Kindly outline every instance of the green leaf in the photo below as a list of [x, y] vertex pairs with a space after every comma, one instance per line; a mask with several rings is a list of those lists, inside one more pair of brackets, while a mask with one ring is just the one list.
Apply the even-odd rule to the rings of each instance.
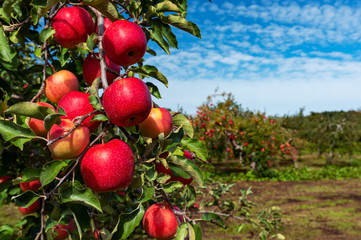
[[9, 69], [15, 69], [18, 67], [19, 63], [18, 58], [17, 60], [16, 55], [17, 55], [15, 49], [11, 47], [7, 38], [3, 30], [4, 29], [0, 27], [0, 59], [5, 62], [9, 64], [9, 65], [5, 66]]
[[45, 28], [41, 31], [40, 35], [40, 38], [41, 42], [44, 42], [55, 34], [56, 30], [51, 27], [47, 27], [49, 28]]
[[201, 227], [199, 223], [193, 225], [193, 229], [195, 234], [195, 240], [202, 240], [202, 232]]
[[193, 178], [199, 185], [203, 186], [203, 175], [201, 171], [198, 167], [193, 161], [186, 158], [182, 156], [176, 156], [172, 155], [171, 157], [170, 155], [170, 162], [178, 166], [179, 167]]
[[139, 74], [147, 77], [151, 77], [156, 79], [163, 83], [167, 88], [168, 86], [168, 81], [166, 77], [160, 72], [158, 70], [155, 66], [147, 65], [140, 67], [132, 67], [132, 71]]
[[36, 47], [34, 53], [36, 57], [40, 58], [42, 53], [41, 49], [42, 51], [42, 47], [41, 46], [37, 46], [39, 47]]
[[9, 40], [14, 43], [18, 43], [23, 44], [25, 40], [23, 35], [19, 34], [19, 33], [21, 29], [22, 28], [18, 28], [15, 32], [15, 30], [11, 32], [10, 33]]
[[161, 99], [162, 98], [160, 94], [159, 90], [157, 86], [150, 82], [146, 82], [146, 84], [151, 94], [157, 98], [157, 99]]
[[54, 113], [56, 114], [51, 114], [45, 117], [44, 122], [44, 126], [47, 131], [51, 131], [50, 130], [54, 124], [60, 124], [61, 122], [61, 121], [60, 117], [65, 115], [62, 113]]
[[155, 51], [149, 48], [149, 46], [147, 46], [146, 52], [153, 56], [156, 56], [157, 55]]
[[98, 98], [96, 96], [92, 95], [90, 97], [89, 95], [89, 100], [94, 109], [99, 110], [101, 109], [101, 105]]
[[197, 37], [201, 38], [200, 30], [199, 29], [196, 24], [195, 24], [192, 22], [187, 22], [186, 19], [179, 15], [170, 14], [166, 16], [161, 18], [162, 22], [165, 23], [169, 24], [173, 26], [189, 33]]
[[61, 160], [55, 160], [53, 161], [45, 163], [41, 171], [40, 176], [40, 181], [42, 185], [43, 186], [44, 186], [52, 182], [56, 177], [60, 171], [63, 167], [67, 166], [67, 163]]
[[32, 191], [27, 191], [17, 196], [12, 197], [12, 200], [15, 200], [15, 204], [20, 207], [24, 207], [26, 208], [30, 206], [32, 204], [38, 199], [40, 198], [40, 195], [39, 195]]
[[0, 15], [9, 25], [11, 22], [11, 20], [10, 20], [12, 16], [11, 15], [13, 8], [14, 10], [14, 5], [19, 3], [17, 1], [9, 0], [4, 0], [2, 4], [2, 8], [0, 10]]
[[6, 117], [5, 116], [5, 111], [7, 110], [8, 106], [7, 102], [11, 99], [9, 95], [8, 95], [6, 91], [5, 91], [1, 88], [0, 87], [0, 91], [3, 96], [3, 98], [2, 96], [3, 101], [0, 101], [0, 116]]
[[146, 28], [147, 33], [148, 32], [150, 39], [151, 39], [158, 44], [158, 46], [162, 48], [168, 55], [170, 54], [169, 47], [169, 46], [168, 42], [164, 39], [160, 29], [156, 26], [158, 25], [154, 25], [153, 28]]
[[121, 239], [126, 239], [134, 230], [140, 223], [144, 215], [145, 209], [144, 211], [144, 206], [140, 205], [136, 209], [129, 213], [121, 214], [119, 217], [118, 223], [111, 234], [108, 239], [116, 240]]
[[182, 126], [186, 134], [191, 138], [193, 138], [194, 134], [194, 130], [192, 124], [190, 122], [185, 116], [181, 114], [178, 114], [172, 117], [173, 123], [173, 125], [178, 126], [176, 127]]
[[201, 141], [197, 139], [188, 138], [184, 138], [181, 142], [184, 147], [188, 148], [195, 153], [196, 153], [197, 157], [205, 161], [207, 161], [208, 155], [207, 148], [205, 144]]
[[59, 0], [33, 0], [31, 4], [32, 5], [35, 7], [32, 10], [32, 18], [34, 25], [38, 23], [38, 20], [42, 18], [53, 6], [59, 2], [61, 1]]
[[148, 169], [145, 173], [146, 180], [147, 178], [148, 180], [149, 181], [153, 181], [157, 178], [157, 174], [154, 168], [152, 168]]
[[146, 202], [153, 197], [153, 195], [155, 191], [155, 187], [153, 186], [147, 187], [149, 186], [144, 185], [142, 189], [143, 190], [142, 195], [137, 201], [134, 202], [137, 203], [141, 203]]
[[94, 46], [94, 43], [92, 38], [91, 35], [87, 37], [87, 39], [86, 43], [89, 50], [93, 50]]
[[108, 121], [109, 120], [105, 115], [101, 114], [96, 114], [98, 115], [94, 115], [94, 116], [91, 121], [91, 122], [96, 121]]
[[191, 177], [190, 176], [180, 168], [175, 165], [171, 163], [168, 164], [168, 165], [171, 170], [172, 174], [176, 177], [182, 177], [187, 179]]
[[13, 239], [12, 237], [14, 232], [14, 228], [6, 224], [0, 227], [0, 239], [5, 240], [9, 240]]
[[184, 187], [182, 183], [177, 181], [175, 182], [170, 182], [164, 185], [163, 184], [163, 189], [165, 192], [166, 193], [171, 193], [175, 191], [177, 189], [182, 188]]
[[187, 224], [188, 234], [188, 239], [191, 240], [195, 240], [195, 234], [194, 230], [192, 226], [189, 222], [185, 223]]
[[181, 12], [181, 11], [178, 7], [177, 5], [170, 1], [165, 1], [158, 3], [155, 7], [157, 12]]
[[34, 103], [30, 102], [21, 102], [13, 105], [4, 112], [7, 113], [25, 116], [41, 120], [44, 120], [46, 116], [57, 113], [52, 109], [48, 107], [40, 106]]
[[5, 141], [8, 141], [17, 138], [28, 138], [30, 139], [38, 137], [33, 133], [33, 132], [31, 129], [23, 127], [14, 123], [10, 121], [2, 120], [0, 120], [0, 133], [3, 137]]
[[96, 209], [101, 212], [102, 212], [101, 205], [99, 201], [93, 193], [89, 188], [83, 187], [77, 180], [75, 181], [73, 186], [70, 182], [64, 182], [59, 188], [59, 193], [61, 194], [62, 202], [65, 203], [78, 203], [92, 207]]
[[187, 207], [191, 207], [193, 206], [197, 196], [197, 194], [194, 187], [190, 185], [187, 185]]
[[81, 240], [82, 232], [85, 232], [90, 226], [90, 221], [91, 221], [90, 217], [88, 213], [88, 207], [81, 205], [68, 203], [67, 205], [70, 210], [72, 214], [77, 228], [80, 235], [80, 238]]
[[201, 218], [202, 220], [209, 221], [218, 225], [222, 227], [222, 228], [226, 228], [226, 225], [225, 227], [224, 222], [222, 218], [218, 215], [214, 213], [204, 213]]
[[117, 20], [118, 20], [118, 14], [117, 10], [111, 2], [112, 1], [106, 0], [84, 0], [83, 3], [83, 4], [91, 6], [95, 8], [101, 12], [104, 16], [108, 18], [113, 22]]
[[12, 139], [11, 142], [14, 146], [18, 147], [22, 152], [23, 150], [25, 142], [26, 143], [32, 140], [29, 138], [18, 138], [16, 139]]
[[177, 232], [176, 234], [176, 238], [174, 239], [178, 240], [182, 240], [186, 239], [187, 233], [187, 225], [186, 223], [182, 223], [181, 226], [178, 226]]
[[65, 66], [68, 62], [71, 57], [71, 55], [68, 50], [67, 48], [61, 48], [61, 51], [58, 51], [57, 54], [58, 59], [61, 65], [61, 67]]
[[162, 36], [157, 36], [160, 37], [165, 38], [168, 42], [169, 46], [174, 48], [178, 48], [178, 44], [176, 36], [173, 33], [171, 27], [167, 24], [163, 23], [158, 19], [153, 19], [149, 21], [149, 25], [150, 24], [152, 29], [155, 29], [153, 30]]
[[25, 168], [21, 173], [21, 182], [27, 182], [32, 181], [36, 179], [40, 179], [39, 178], [41, 170], [39, 168], [27, 167], [29, 168]]
[[31, 3], [33, 6], [44, 7], [47, 5], [47, 0], [32, 0], [32, 3]]

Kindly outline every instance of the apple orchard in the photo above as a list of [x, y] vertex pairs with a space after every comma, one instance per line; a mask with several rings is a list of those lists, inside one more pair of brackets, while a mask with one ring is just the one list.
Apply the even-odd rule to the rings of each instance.
[[278, 216], [274, 211], [251, 215], [252, 204], [247, 200], [250, 190], [242, 192], [239, 202], [219, 199], [230, 189], [224, 184], [216, 183], [207, 184], [200, 169], [200, 164], [208, 163], [207, 147], [201, 139], [195, 137], [192, 123], [180, 112], [172, 112], [157, 105], [156, 99], [162, 97], [156, 85], [146, 80], [150, 77], [167, 86], [169, 81], [155, 66], [147, 65], [143, 57], [147, 54], [156, 56], [156, 51], [147, 46], [151, 40], [170, 55], [170, 48], [178, 48], [178, 41], [172, 29], [177, 28], [200, 38], [200, 32], [196, 24], [186, 20], [187, 14], [187, 0], [166, 0], [152, 1], [120, 0], [116, 1], [100, 0], [35, 0], [11, 1], [5, 0], [0, 10], [0, 60], [1, 68], [0, 131], [1, 137], [0, 203], [5, 204], [14, 203], [24, 216], [17, 229], [10, 227], [0, 229], [0, 238], [37, 239], [202, 239], [201, 222], [210, 222], [225, 228], [223, 217], [233, 217], [240, 220], [240, 232], [246, 222], [259, 231], [261, 240], [276, 231]]

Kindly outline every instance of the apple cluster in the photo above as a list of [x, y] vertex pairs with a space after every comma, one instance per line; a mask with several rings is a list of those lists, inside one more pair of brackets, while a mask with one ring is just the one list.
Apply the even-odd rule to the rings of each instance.
[[[121, 67], [127, 67], [140, 61], [146, 52], [147, 44], [147, 39], [141, 27], [135, 23], [125, 20], [118, 20], [112, 23], [109, 19], [105, 19], [105, 31], [102, 37], [102, 43], [105, 55], [106, 66], [113, 71], [108, 73], [106, 77], [110, 87], [104, 87], [101, 103], [103, 110], [96, 110], [89, 100], [90, 94], [81, 91], [79, 81], [76, 75], [65, 69], [54, 73], [46, 79], [44, 92], [48, 100], [56, 105], [56, 111], [60, 113], [64, 111], [65, 115], [60, 117], [62, 123], [54, 124], [48, 132], [44, 126], [44, 121], [35, 119], [29, 119], [29, 126], [37, 136], [48, 137], [48, 148], [52, 155], [53, 159], [71, 159], [81, 157], [80, 169], [82, 177], [86, 185], [93, 191], [99, 193], [116, 191], [128, 187], [132, 182], [135, 169], [135, 159], [131, 147], [125, 142], [119, 139], [113, 139], [106, 143], [96, 144], [88, 148], [91, 135], [100, 126], [101, 122], [92, 119], [98, 114], [105, 114], [111, 123], [121, 128], [126, 127], [137, 126], [143, 137], [150, 138], [157, 138], [162, 132], [167, 137], [172, 131], [173, 127], [172, 116], [167, 109], [153, 106], [151, 95], [147, 86], [141, 79], [134, 77], [119, 78], [114, 72], [120, 73]], [[97, 30], [91, 16], [83, 7], [65, 7], [60, 9], [52, 21], [52, 26], [55, 31], [54, 38], [58, 44], [65, 48], [71, 49], [86, 41], [88, 36]], [[150, 236], [160, 239], [166, 239], [176, 234], [177, 224], [173, 212], [163, 205], [157, 204], [148, 209], [143, 221], [144, 228]], [[91, 86], [96, 78], [101, 77], [99, 54], [93, 52], [86, 57], [83, 63], [83, 78], [87, 85]], [[179, 181], [185, 184], [190, 184], [193, 178], [186, 179], [174, 176], [170, 169], [158, 164], [155, 169], [160, 173], [171, 176], [169, 181]], [[167, 223], [162, 227], [167, 229], [166, 233], [158, 234], [159, 229], [153, 229], [149, 222], [158, 221], [160, 215], [164, 215]], [[25, 183], [20, 185], [23, 191], [29, 190], [36, 191], [41, 187], [40, 180], [35, 182]], [[25, 214], [31, 213], [41, 208], [39, 199], [26, 209], [19, 209]], [[54, 228], [58, 233], [59, 239], [64, 235], [64, 226], [57, 224]], [[55, 110], [51, 104], [44, 102], [40, 102], [36, 104]], [[188, 152], [185, 157], [191, 158]]]

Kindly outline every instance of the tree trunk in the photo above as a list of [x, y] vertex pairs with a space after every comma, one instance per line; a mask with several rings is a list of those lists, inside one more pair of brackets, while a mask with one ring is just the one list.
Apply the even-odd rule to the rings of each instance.
[[333, 151], [331, 150], [330, 149], [329, 155], [327, 160], [327, 164], [331, 164], [332, 162], [333, 155]]
[[335, 142], [333, 139], [331, 146], [331, 147], [327, 161], [327, 164], [332, 164], [333, 154], [333, 150], [335, 143]]

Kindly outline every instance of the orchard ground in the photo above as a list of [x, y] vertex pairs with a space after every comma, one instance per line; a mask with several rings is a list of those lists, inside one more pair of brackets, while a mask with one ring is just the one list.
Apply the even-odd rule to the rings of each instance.
[[[251, 181], [243, 180], [236, 180], [237, 175], [242, 179], [242, 169], [235, 167], [229, 167], [229, 165], [216, 165], [216, 168], [226, 172], [225, 176], [229, 176], [229, 171], [238, 172], [232, 178], [231, 182], [236, 184], [232, 187], [233, 194], [226, 194], [223, 198], [238, 198], [237, 193], [242, 189], [246, 189], [251, 185], [253, 194], [248, 199], [258, 204], [257, 208], [260, 210], [276, 206], [280, 208], [283, 219], [283, 226], [284, 230], [280, 232], [288, 239], [296, 240], [307, 239], [323, 240], [344, 239], [352, 240], [360, 239], [359, 233], [361, 232], [361, 173], [361, 156], [354, 157], [351, 166], [348, 157], [336, 158], [333, 165], [333, 169], [342, 169], [350, 174], [335, 176], [326, 174], [333, 171], [325, 170], [325, 155], [321, 159], [314, 154], [302, 157], [299, 161], [300, 168], [307, 167], [308, 171], [308, 176], [304, 176], [305, 179], [316, 179], [318, 180], [292, 181], [258, 180]], [[240, 235], [235, 231], [240, 221], [228, 218], [226, 221], [228, 228], [224, 229], [220, 228], [208, 223], [204, 223], [203, 228], [203, 239], [222, 239], [226, 240], [237, 239], [258, 239], [258, 234], [245, 227]], [[0, 207], [0, 226], [7, 224], [14, 226], [23, 217], [14, 205]], [[292, 160], [291, 162], [276, 167], [280, 173], [285, 173], [292, 165]], [[219, 180], [227, 180], [219, 171]], [[295, 176], [289, 175], [287, 179], [298, 178]], [[326, 172], [322, 175], [318, 173]]]

